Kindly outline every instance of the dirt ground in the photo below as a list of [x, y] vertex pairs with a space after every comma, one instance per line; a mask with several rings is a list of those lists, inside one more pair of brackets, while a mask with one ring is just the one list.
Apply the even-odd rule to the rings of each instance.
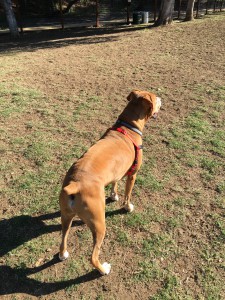
[[[17, 272], [15, 254], [11, 255], [15, 265], [8, 263], [10, 256], [7, 252], [0, 261], [2, 269], [1, 273], [5, 280], [5, 285], [1, 285], [3, 299], [27, 299], [40, 297], [42, 299], [209, 299], [222, 299], [222, 292], [209, 292], [210, 279], [200, 280], [203, 276], [201, 254], [197, 252], [199, 247], [210, 244], [214, 237], [219, 235], [219, 231], [210, 215], [213, 213], [222, 216], [221, 206], [214, 206], [212, 200], [222, 196], [218, 193], [217, 183], [222, 181], [223, 173], [220, 169], [212, 181], [203, 181], [200, 166], [188, 167], [181, 164], [186, 149], [168, 148], [169, 140], [167, 132], [185, 130], [184, 122], [192, 112], [202, 106], [210, 107], [217, 98], [206, 90], [224, 85], [225, 71], [224, 51], [225, 47], [225, 16], [213, 16], [189, 23], [173, 23], [170, 27], [150, 28], [141, 26], [75, 29], [71, 30], [39, 32], [26, 34], [18, 41], [13, 41], [5, 36], [0, 36], [0, 50], [1, 82], [7, 87], [9, 83], [28, 89], [36, 90], [46, 101], [45, 111], [38, 109], [38, 103], [35, 111], [26, 109], [21, 115], [3, 120], [6, 147], [11, 147], [9, 152], [2, 152], [4, 161], [14, 165], [14, 175], [10, 174], [4, 169], [3, 184], [10, 188], [13, 176], [22, 176], [25, 171], [37, 168], [32, 159], [27, 159], [17, 151], [9, 141], [11, 136], [18, 139], [30, 134], [25, 123], [38, 124], [46, 134], [60, 124], [60, 129], [52, 132], [53, 139], [63, 146], [51, 158], [51, 163], [58, 174], [58, 182], [50, 182], [51, 187], [59, 186], [67, 168], [73, 161], [71, 157], [68, 162], [62, 157], [81, 135], [81, 147], [89, 147], [107, 128], [111, 126], [126, 103], [126, 97], [133, 88], [154, 91], [162, 98], [163, 106], [157, 122], [150, 121], [144, 130], [145, 164], [159, 181], [163, 183], [163, 188], [150, 190], [145, 183], [146, 169], [143, 165], [143, 189], [139, 180], [138, 190], [134, 194], [134, 201], [138, 216], [152, 209], [156, 214], [147, 224], [134, 228], [130, 225], [129, 233], [131, 241], [137, 239], [136, 247], [117, 241], [116, 231], [126, 231], [126, 215], [110, 215], [110, 211], [117, 206], [112, 206], [107, 209], [109, 218], [107, 232], [102, 256], [113, 264], [110, 276], [102, 277], [89, 266], [90, 237], [74, 242], [74, 232], [70, 237], [69, 247], [74, 249], [68, 262], [58, 263], [56, 256], [60, 239], [59, 215], [57, 213], [57, 204], [39, 208], [28, 213], [29, 218], [24, 220], [37, 234], [31, 234], [32, 238], [37, 237], [39, 229], [46, 234], [51, 246], [43, 242], [46, 249], [44, 258], [32, 262], [26, 263], [26, 271]], [[153, 276], [140, 272], [138, 258], [142, 258], [142, 271], [151, 255], [140, 251], [140, 245], [154, 235], [167, 233], [172, 239], [172, 243], [161, 244], [161, 253], [167, 253], [166, 258], [154, 258], [162, 273]], [[9, 201], [9, 196], [4, 192], [1, 204], [2, 222], [23, 214], [26, 204], [22, 201], [16, 204]], [[175, 216], [180, 220], [172, 200], [176, 199], [193, 200], [195, 204], [183, 207], [183, 222], [181, 226], [169, 225], [168, 220]], [[55, 213], [57, 230], [43, 230], [41, 215]], [[81, 104], [81, 115], [76, 119], [75, 132], [68, 131], [74, 108], [78, 109]], [[163, 272], [171, 273], [177, 281], [161, 280]], [[75, 260], [79, 256], [80, 267], [73, 274], [73, 266], [71, 261]], [[77, 222], [76, 231], [88, 235], [85, 228]], [[224, 275], [223, 268], [215, 268], [221, 282]], [[198, 155], [202, 150], [193, 151], [189, 149], [191, 154]], [[157, 211], [163, 216], [163, 220], [157, 219]], [[83, 107], [80, 99], [86, 99], [87, 103]], [[214, 122], [223, 122], [221, 116]], [[170, 250], [176, 254], [172, 255], [168, 254]], [[211, 293], [218, 298], [210, 298]], [[213, 125], [213, 116], [209, 119]], [[36, 272], [31, 272], [36, 266]], [[212, 277], [212, 284], [216, 279]], [[65, 117], [67, 113], [68, 123]]]

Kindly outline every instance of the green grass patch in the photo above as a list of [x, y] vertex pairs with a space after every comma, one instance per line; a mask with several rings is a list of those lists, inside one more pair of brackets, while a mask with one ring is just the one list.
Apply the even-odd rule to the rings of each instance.
[[171, 255], [171, 253], [175, 251], [175, 247], [173, 239], [172, 239], [169, 235], [165, 234], [160, 235], [156, 234], [149, 239], [143, 241], [143, 253], [147, 256], [152, 258], [153, 259], [157, 257], [165, 258], [166, 256]]
[[148, 220], [145, 219], [142, 214], [136, 213], [132, 214], [129, 214], [125, 220], [126, 227], [127, 226], [133, 228], [143, 228], [148, 225]]
[[115, 233], [116, 235], [116, 239], [118, 243], [125, 247], [125, 246], [129, 246], [131, 243], [131, 239], [129, 235], [125, 230], [120, 230], [122, 229], [118, 228]]
[[162, 272], [159, 266], [152, 262], [149, 262], [149, 260], [144, 260], [146, 261], [140, 261], [138, 265], [138, 269], [139, 268], [134, 277], [135, 281], [149, 282], [150, 281], [154, 280], [158, 280], [161, 278], [162, 274]]
[[138, 175], [136, 181], [136, 185], [139, 187], [149, 189], [149, 190], [155, 192], [153, 191], [158, 191], [162, 190], [163, 186], [161, 181], [157, 180], [154, 175], [150, 173], [148, 174], [142, 174], [147, 171], [146, 170], [142, 170], [144, 171], [141, 171], [141, 175]]
[[181, 299], [179, 296], [179, 291], [177, 291], [179, 284], [177, 277], [174, 275], [168, 275], [164, 280], [162, 289], [154, 296], [149, 298], [152, 300], [162, 300], [177, 299]]
[[217, 171], [220, 165], [220, 163], [215, 159], [211, 159], [207, 157], [205, 157], [200, 160], [201, 167], [205, 170], [206, 170], [211, 174], [215, 174]]
[[0, 87], [0, 116], [4, 117], [5, 118], [10, 117], [14, 117], [17, 115], [25, 112], [34, 105], [38, 105], [37, 104], [40, 99], [42, 100], [43, 96], [36, 90], [23, 88], [23, 87], [15, 85], [16, 84], [10, 85], [1, 84]]

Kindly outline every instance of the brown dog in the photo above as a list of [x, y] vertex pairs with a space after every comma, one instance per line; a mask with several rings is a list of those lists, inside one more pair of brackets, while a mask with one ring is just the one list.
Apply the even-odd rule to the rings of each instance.
[[106, 263], [101, 264], [99, 260], [99, 254], [101, 245], [105, 235], [105, 198], [104, 187], [112, 182], [111, 198], [118, 201], [117, 188], [117, 182], [127, 174], [127, 179], [125, 193], [124, 206], [127, 211], [131, 212], [134, 208], [130, 201], [131, 194], [135, 181], [137, 172], [141, 165], [142, 161], [142, 151], [140, 146], [142, 143], [142, 131], [145, 123], [151, 116], [156, 117], [161, 105], [161, 100], [153, 94], [145, 91], [133, 90], [127, 98], [129, 102], [113, 127], [106, 131], [102, 138], [95, 144], [75, 163], [70, 168], [65, 177], [62, 190], [60, 196], [60, 203], [62, 227], [62, 241], [59, 256], [60, 260], [64, 260], [68, 258], [69, 254], [67, 250], [67, 240], [73, 217], [77, 215], [85, 222], [92, 232], [94, 245], [91, 260], [92, 264], [102, 275], [109, 274], [111, 268], [110, 264]]

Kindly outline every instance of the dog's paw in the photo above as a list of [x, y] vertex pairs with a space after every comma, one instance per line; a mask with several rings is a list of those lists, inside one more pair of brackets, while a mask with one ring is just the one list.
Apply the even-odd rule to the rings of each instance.
[[66, 260], [69, 256], [69, 255], [68, 251], [66, 251], [62, 254], [64, 255], [60, 255], [60, 252], [59, 255], [59, 259], [62, 261]]
[[119, 197], [118, 194], [114, 193], [113, 192], [110, 196], [110, 199], [113, 201], [119, 201]]
[[131, 212], [134, 210], [134, 205], [130, 203], [128, 205], [127, 203], [124, 207], [126, 211]]
[[99, 272], [103, 275], [108, 275], [109, 274], [111, 269], [111, 265], [106, 262], [102, 264], [102, 271]]

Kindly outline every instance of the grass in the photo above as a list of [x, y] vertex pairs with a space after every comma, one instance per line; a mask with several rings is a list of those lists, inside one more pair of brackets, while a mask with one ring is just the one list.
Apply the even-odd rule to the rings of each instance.
[[26, 111], [28, 107], [32, 104], [37, 103], [36, 101], [42, 98], [38, 91], [24, 88], [15, 84], [14, 83], [11, 87], [5, 84], [1, 84], [0, 89], [0, 98], [5, 100], [1, 102], [0, 111], [0, 115], [5, 118], [15, 116], [22, 113]]
[[[101, 102], [98, 97], [90, 97], [88, 103], [81, 103], [72, 115], [55, 115], [54, 109], [46, 107], [36, 109], [34, 104], [45, 100], [42, 96], [34, 91], [30, 92], [23, 89], [6, 93], [6, 89], [1, 86], [1, 94], [3, 101], [2, 117], [10, 119], [16, 115], [22, 117], [26, 112], [30, 97], [34, 100], [32, 108], [40, 115], [41, 122], [35, 120], [26, 123], [26, 130], [30, 131], [28, 135], [20, 136], [9, 136], [4, 133], [7, 138], [7, 142], [12, 152], [17, 151], [17, 156], [25, 162], [21, 174], [16, 174], [7, 186], [3, 189], [3, 193], [8, 194], [10, 206], [19, 204], [20, 212], [26, 215], [30, 215], [58, 209], [57, 197], [60, 187], [58, 173], [54, 165], [59, 159], [59, 152], [69, 144], [63, 145], [54, 139], [55, 129], [51, 124], [53, 115], [65, 125], [65, 119], [79, 121], [82, 115], [96, 103]], [[158, 281], [161, 287], [157, 293], [148, 299], [183, 299], [184, 295], [180, 283], [179, 275], [171, 275], [173, 267], [162, 267], [164, 261], [174, 259], [180, 255], [176, 240], [171, 233], [176, 230], [185, 226], [184, 220], [189, 209], [197, 204], [193, 198], [177, 197], [170, 203], [163, 203], [170, 213], [166, 216], [156, 210], [153, 205], [147, 204], [146, 209], [126, 216], [122, 219], [117, 214], [108, 222], [114, 232], [115, 239], [114, 244], [118, 244], [123, 248], [130, 247], [137, 250], [139, 257], [138, 270], [133, 279], [135, 281], [147, 282]], [[214, 129], [207, 112], [195, 110], [183, 121], [181, 127], [174, 123], [170, 129], [161, 133], [167, 143], [167, 147], [177, 152], [177, 159], [171, 161], [171, 167], [163, 178], [158, 178], [155, 172], [157, 164], [154, 158], [145, 159], [145, 163], [136, 181], [137, 195], [141, 195], [141, 190], [145, 190], [149, 193], [162, 193], [172, 177], [185, 176], [187, 169], [196, 169], [201, 174], [203, 182], [216, 182], [216, 189], [219, 194], [224, 195], [224, 182], [216, 179], [222, 176], [224, 151], [223, 134], [222, 128], [218, 130]], [[5, 261], [9, 266], [17, 268], [19, 273], [26, 275], [26, 271], [29, 266], [37, 264], [38, 258], [42, 261], [47, 259], [46, 245], [55, 247], [53, 240], [50, 244], [46, 234], [26, 242], [22, 245], [8, 252]], [[203, 267], [199, 271], [198, 279], [203, 290], [202, 295], [207, 295], [208, 299], [218, 299], [221, 291], [220, 276], [216, 274], [216, 268], [213, 263], [214, 255], [219, 259], [222, 248], [216, 254], [215, 249], [202, 248], [201, 253], [201, 259], [205, 262]], [[85, 131], [80, 141], [76, 141], [60, 158], [62, 162], [61, 170], [67, 167], [72, 157], [78, 157], [89, 147], [82, 142], [88, 138]], [[132, 230], [138, 230], [148, 233], [152, 221], [166, 227], [166, 232], [154, 234], [147, 238], [133, 243], [132, 238]], [[80, 258], [76, 260], [70, 260], [63, 280], [67, 280], [73, 276], [80, 273], [82, 269], [90, 270], [90, 266]], [[224, 237], [224, 230], [223, 221], [220, 214], [215, 214], [209, 217], [218, 231], [218, 236], [214, 242], [218, 244]], [[81, 244], [90, 242], [91, 238], [90, 232], [86, 229], [76, 233]], [[68, 287], [65, 291], [68, 296], [77, 291], [77, 285]], [[46, 125], [45, 117], [50, 118], [50, 126], [45, 134], [41, 129]], [[2, 170], [9, 168], [13, 172], [13, 165], [3, 163]], [[184, 190], [178, 185], [172, 188], [178, 193]], [[29, 252], [29, 256], [25, 263], [22, 253]], [[32, 277], [40, 281], [43, 275], [38, 274]], [[6, 156], [8, 149], [3, 146], [2, 153]], [[77, 131], [68, 124], [68, 131]], [[97, 111], [93, 111], [89, 115], [90, 119]], [[45, 273], [46, 280], [55, 280], [49, 278]], [[121, 220], [124, 226], [117, 225]], [[48, 198], [47, 202], [41, 199]], [[85, 255], [90, 255], [88, 250]], [[19, 106], [15, 105], [19, 101]], [[101, 295], [97, 297], [101, 299]]]
[[[143, 299], [161, 300], [178, 299], [223, 299], [225, 294], [223, 281], [224, 275], [224, 244], [225, 232], [223, 211], [225, 206], [224, 162], [225, 152], [224, 115], [224, 100], [225, 88], [213, 76], [210, 80], [188, 83], [181, 78], [174, 98], [178, 99], [182, 89], [184, 93], [182, 101], [189, 101], [188, 109], [184, 109], [178, 117], [169, 102], [164, 104], [169, 107], [169, 117], [166, 122], [151, 123], [150, 135], [146, 129], [144, 137], [144, 163], [138, 175], [132, 198], [135, 208], [133, 214], [124, 214], [119, 210], [124, 189], [124, 181], [119, 185], [120, 201], [106, 206], [107, 235], [101, 253], [101, 258], [112, 263], [112, 272], [110, 277], [99, 278], [93, 270], [89, 262], [92, 246], [91, 234], [87, 227], [75, 222], [70, 234], [69, 245], [70, 259], [59, 265], [54, 260], [60, 241], [60, 215], [53, 215], [59, 210], [58, 196], [64, 174], [73, 161], [79, 157], [99, 138], [106, 127], [114, 121], [122, 104], [118, 95], [105, 106], [105, 97], [82, 91], [66, 95], [62, 94], [50, 96], [34, 87], [30, 88], [22, 82], [3, 81], [0, 85], [0, 99], [1, 137], [3, 142], [0, 148], [2, 181], [1, 185], [2, 213], [0, 221], [0, 229], [2, 236], [0, 275], [4, 276], [6, 282], [2, 294], [11, 292], [12, 298], [31, 296], [43, 297], [47, 299], [71, 298], [88, 299], [118, 299], [119, 290], [123, 289], [123, 295], [138, 297], [136, 291], [142, 293]], [[166, 99], [172, 100], [170, 88], [161, 81], [161, 86], [157, 88], [161, 73], [155, 72], [151, 78], [158, 81], [151, 84]], [[7, 75], [7, 68], [13, 68], [12, 62], [1, 61], [2, 72]], [[88, 57], [95, 64], [98, 56], [94, 53]], [[135, 71], [136, 75], [143, 71], [143, 66], [138, 66]], [[172, 59], [169, 54], [161, 59]], [[125, 75], [130, 73], [128, 66]], [[111, 190], [107, 186], [106, 194]], [[164, 109], [162, 116], [167, 116]]]

